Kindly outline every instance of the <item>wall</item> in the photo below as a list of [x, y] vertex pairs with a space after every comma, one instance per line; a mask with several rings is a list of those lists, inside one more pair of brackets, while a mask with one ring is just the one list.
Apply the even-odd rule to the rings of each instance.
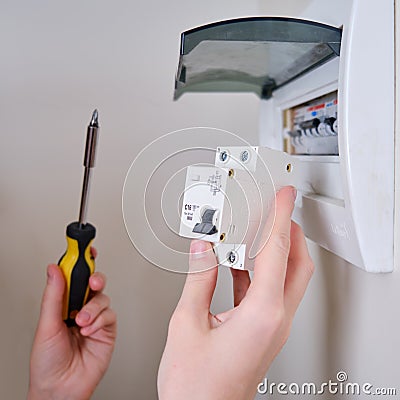
[[[163, 271], [146, 262], [137, 252], [129, 240], [123, 223], [121, 207], [122, 187], [126, 173], [132, 161], [142, 148], [152, 140], [172, 130], [192, 126], [214, 126], [235, 132], [256, 143], [259, 100], [253, 95], [185, 95], [177, 102], [172, 101], [175, 73], [178, 61], [180, 33], [194, 26], [222, 19], [257, 14], [257, 1], [203, 1], [190, 4], [186, 1], [154, 2], [112, 1], [97, 0], [58, 2], [41, 0], [35, 1], [2, 1], [0, 17], [1, 46], [0, 139], [0, 302], [4, 308], [0, 341], [0, 399], [24, 399], [27, 386], [29, 353], [38, 315], [41, 294], [45, 283], [45, 268], [48, 263], [57, 261], [65, 249], [65, 226], [77, 218], [83, 168], [82, 164], [86, 127], [93, 109], [97, 107], [100, 113], [101, 132], [90, 200], [89, 218], [98, 228], [95, 244], [99, 252], [97, 268], [108, 275], [108, 292], [119, 318], [119, 336], [111, 367], [93, 399], [156, 399], [156, 374], [164, 344], [169, 318], [180, 295], [184, 277]], [[221, 297], [220, 306], [231, 303], [230, 293]]]

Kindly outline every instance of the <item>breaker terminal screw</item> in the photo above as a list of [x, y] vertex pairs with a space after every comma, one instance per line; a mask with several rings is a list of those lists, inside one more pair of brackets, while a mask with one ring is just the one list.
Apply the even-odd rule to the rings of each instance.
[[241, 152], [240, 156], [240, 160], [243, 162], [244, 162], [248, 161], [249, 157], [249, 152], [246, 150], [245, 150]]
[[236, 254], [232, 251], [230, 251], [227, 256], [227, 258], [230, 264], [234, 264], [236, 261]]
[[226, 162], [228, 158], [228, 153], [226, 151], [222, 151], [222, 153], [221, 151], [219, 157], [222, 162]]

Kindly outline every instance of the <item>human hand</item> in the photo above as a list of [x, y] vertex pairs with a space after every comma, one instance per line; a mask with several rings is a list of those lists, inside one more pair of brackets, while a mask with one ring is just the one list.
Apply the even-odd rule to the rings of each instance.
[[[60, 268], [53, 264], [48, 266], [47, 273], [47, 283], [43, 296], [39, 321], [32, 349], [30, 364], [30, 379], [28, 395], [28, 400], [45, 400], [49, 399], [64, 400], [84, 400], [89, 399], [105, 372], [110, 362], [116, 338], [116, 315], [110, 308], [110, 298], [102, 293], [106, 282], [105, 276], [97, 272], [91, 275], [89, 282], [91, 293], [91, 298], [78, 314], [76, 318], [77, 327], [68, 328], [62, 319], [63, 294], [65, 289], [65, 281]], [[94, 257], [96, 252], [91, 248]]]
[[203, 399], [212, 400], [223, 399], [236, 400], [253, 399], [258, 385], [264, 377], [271, 363], [287, 340], [294, 315], [306, 289], [314, 268], [308, 252], [303, 232], [300, 227], [291, 220], [296, 192], [293, 188], [288, 187], [279, 191], [276, 200], [276, 218], [269, 241], [257, 257], [254, 270], [254, 276], [251, 282], [247, 271], [233, 271], [234, 291], [234, 308], [215, 316], [210, 313], [210, 306], [217, 279], [217, 263], [210, 244], [202, 241], [192, 241], [189, 269], [203, 272], [189, 273], [179, 302], [170, 322], [168, 336], [158, 375], [159, 400]]

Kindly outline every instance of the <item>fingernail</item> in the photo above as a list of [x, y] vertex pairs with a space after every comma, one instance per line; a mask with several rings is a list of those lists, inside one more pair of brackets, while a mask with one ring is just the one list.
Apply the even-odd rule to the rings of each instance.
[[292, 187], [292, 191], [293, 199], [295, 202], [297, 197], [297, 192], [296, 188]]
[[85, 323], [83, 322], [88, 322], [90, 318], [90, 317], [89, 313], [85, 311], [81, 311], [78, 315], [77, 318], [78, 318], [80, 322]]
[[192, 259], [196, 259], [203, 258], [207, 249], [207, 243], [203, 241], [199, 240], [195, 240], [191, 242], [190, 249], [190, 254]]
[[101, 283], [101, 281], [97, 278], [94, 276], [92, 276], [90, 280], [90, 285], [93, 290], [96, 290], [96, 288], [100, 287]]

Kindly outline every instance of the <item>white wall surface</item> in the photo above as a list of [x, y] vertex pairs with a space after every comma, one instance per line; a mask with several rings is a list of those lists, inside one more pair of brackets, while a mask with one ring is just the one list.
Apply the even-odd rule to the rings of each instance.
[[[184, 277], [157, 269], [146, 262], [136, 251], [126, 235], [121, 212], [121, 197], [124, 178], [131, 162], [141, 149], [152, 140], [169, 131], [190, 126], [206, 125], [230, 130], [256, 144], [258, 133], [258, 100], [255, 95], [194, 94], [185, 95], [176, 103], [172, 102], [173, 83], [178, 57], [180, 32], [195, 26], [218, 20], [253, 15], [301, 15], [313, 19], [312, 0], [219, 1], [185, 2], [181, 0], [167, 2], [91, 1], [2, 1], [0, 16], [0, 136], [1, 140], [0, 155], [0, 302], [4, 307], [0, 343], [0, 399], [22, 399], [26, 393], [29, 353], [38, 315], [41, 294], [45, 281], [45, 265], [57, 261], [65, 248], [65, 225], [76, 218], [81, 185], [83, 148], [86, 124], [93, 108], [98, 106], [102, 128], [88, 217], [97, 227], [98, 269], [106, 273], [109, 279], [107, 291], [119, 316], [119, 336], [112, 364], [93, 399], [156, 399], [156, 373], [165, 339], [168, 320], [179, 297]], [[270, 370], [269, 379], [276, 382], [320, 382], [335, 377], [337, 370], [345, 370], [354, 382], [370, 381], [376, 386], [400, 387], [398, 370], [400, 314], [395, 310], [400, 298], [398, 265], [393, 274], [379, 276], [366, 274], [310, 243], [310, 249], [317, 268], [309, 290], [296, 318], [290, 339]], [[214, 310], [222, 310], [231, 304], [230, 280], [226, 270], [222, 270]], [[321, 6], [338, 7], [346, 2], [319, 0]], [[327, 8], [324, 23], [334, 23]]]

